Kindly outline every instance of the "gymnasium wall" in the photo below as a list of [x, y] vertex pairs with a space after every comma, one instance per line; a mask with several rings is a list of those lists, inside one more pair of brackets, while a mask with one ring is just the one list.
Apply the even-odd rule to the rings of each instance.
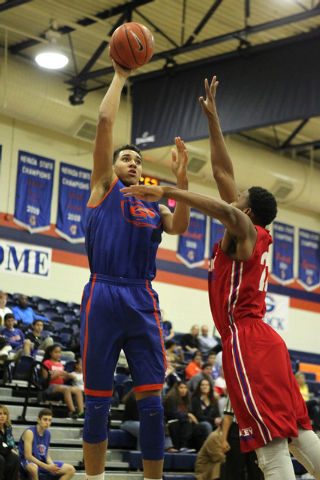
[[[1, 271], [0, 276], [0, 289], [13, 293], [20, 292], [30, 295], [39, 295], [45, 297], [80, 302], [83, 288], [89, 277], [89, 273], [83, 245], [72, 245], [57, 236], [54, 230], [57, 208], [59, 161], [92, 169], [92, 144], [5, 116], [0, 116], [0, 142], [2, 146], [2, 157], [0, 169], [0, 240], [28, 243], [52, 248], [52, 259], [50, 279], [27, 277]], [[211, 325], [212, 321], [208, 303], [206, 287], [206, 268], [188, 269], [178, 261], [175, 255], [178, 238], [164, 235], [158, 257], [158, 275], [153, 284], [159, 295], [166, 319], [171, 320], [176, 331], [188, 331], [194, 323]], [[20, 149], [53, 159], [56, 163], [51, 216], [51, 227], [48, 232], [32, 235], [16, 226], [12, 221], [14, 209], [18, 152]], [[283, 334], [289, 348], [319, 353], [320, 320], [319, 293], [304, 300], [294, 297], [290, 298], [289, 319], [289, 331]], [[299, 227], [319, 232], [319, 216], [315, 213], [288, 207], [279, 209], [278, 221], [295, 226], [297, 232]], [[218, 195], [213, 185], [190, 182], [190, 189], [201, 193]], [[117, 129], [117, 133], [124, 130], [124, 122], [127, 122], [127, 106], [124, 102], [121, 107]], [[148, 174], [156, 174], [150, 162], [145, 165]], [[283, 289], [277, 292], [285, 294], [287, 290]], [[245, 155], [245, 150], [242, 146], [241, 152]], [[172, 178], [168, 170], [168, 180]]]

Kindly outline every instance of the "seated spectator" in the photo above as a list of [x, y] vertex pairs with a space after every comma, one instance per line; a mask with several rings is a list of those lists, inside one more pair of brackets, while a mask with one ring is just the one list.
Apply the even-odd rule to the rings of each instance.
[[9, 352], [9, 357], [16, 360], [20, 357], [22, 353], [29, 355], [31, 354], [31, 343], [29, 339], [25, 339], [23, 334], [21, 330], [17, 328], [14, 328], [15, 320], [13, 313], [7, 313], [4, 320], [5, 324], [5, 328], [3, 329], [2, 333], [7, 339], [9, 344], [14, 352]]
[[202, 353], [199, 351], [195, 351], [193, 355], [193, 358], [189, 363], [185, 369], [185, 376], [186, 380], [188, 380], [192, 377], [198, 373], [202, 372]]
[[[64, 369], [64, 367], [59, 360], [61, 355], [61, 349], [59, 345], [54, 344], [48, 347], [45, 352], [43, 363], [51, 372], [50, 384], [46, 392], [47, 394], [58, 393], [62, 393], [64, 397], [64, 400], [69, 409], [68, 418], [76, 419], [79, 418], [84, 418], [83, 392], [80, 388], [70, 385], [65, 385], [64, 383], [69, 380], [74, 380], [75, 376], [71, 373], [67, 373]], [[73, 394], [78, 408], [78, 413], [76, 412], [72, 397]], [[44, 369], [42, 369], [43, 377], [48, 378], [48, 372]]]
[[18, 305], [12, 307], [12, 311], [15, 317], [16, 321], [20, 323], [21, 330], [26, 330], [31, 323], [36, 319], [41, 319], [45, 321], [49, 322], [50, 320], [44, 316], [36, 314], [30, 306], [28, 306], [28, 297], [25, 295], [20, 295], [18, 299]]
[[171, 359], [167, 354], [166, 357], [166, 363], [167, 363], [165, 375], [164, 392], [167, 393], [177, 381], [181, 381], [181, 379], [177, 373], [171, 361]]
[[6, 306], [8, 295], [4, 292], [0, 292], [0, 326], [3, 326], [4, 324], [4, 318], [5, 314], [10, 313], [12, 313], [12, 311], [7, 307]]
[[226, 455], [225, 474], [224, 478], [232, 480], [245, 480], [246, 478], [249, 480], [262, 480], [265, 478], [262, 471], [258, 465], [257, 456], [254, 450], [246, 453], [242, 453], [240, 448], [239, 427], [232, 408], [229, 397], [227, 396], [225, 405], [220, 437], [222, 450]]
[[41, 337], [41, 333], [43, 330], [43, 320], [39, 319], [35, 319], [31, 325], [31, 331], [26, 331], [25, 338], [30, 340], [31, 343], [32, 353], [33, 354], [37, 352], [40, 353], [44, 353], [44, 352], [48, 346], [53, 345], [53, 339], [49, 336], [44, 339]]
[[181, 340], [181, 346], [182, 346], [184, 350], [191, 351], [195, 352], [195, 351], [199, 350], [199, 343], [198, 339], [199, 335], [199, 326], [194, 324], [191, 328], [189, 333], [184, 335]]
[[212, 368], [212, 377], [215, 381], [220, 375], [220, 371], [219, 368], [216, 364], [216, 354], [215, 352], [211, 352], [208, 354], [207, 361], [207, 362], [211, 364]]
[[[121, 429], [126, 431], [132, 435], [137, 438], [137, 450], [140, 451], [139, 437], [140, 425], [140, 421], [139, 412], [133, 388], [124, 396], [122, 400], [125, 405], [125, 409], [123, 417], [123, 422], [121, 425]], [[172, 453], [178, 452], [178, 450], [174, 449], [171, 438], [167, 431], [165, 434], [165, 452]]]
[[83, 391], [84, 391], [84, 382], [83, 377], [82, 362], [82, 358], [80, 357], [78, 357], [74, 366], [74, 370], [73, 374], [75, 378], [73, 380], [73, 385], [79, 388]]
[[[165, 343], [166, 355], [170, 357], [173, 366], [176, 366], [174, 367], [180, 366], [180, 364], [184, 362], [184, 355], [181, 346], [177, 346], [176, 342], [173, 340], [166, 340]], [[176, 350], [179, 354], [175, 353]]]
[[220, 415], [223, 416], [224, 407], [226, 402], [227, 390], [226, 382], [224, 376], [223, 368], [221, 366], [220, 369], [220, 375], [215, 381], [214, 388], [214, 392], [216, 399], [217, 397], [219, 407]]
[[164, 414], [170, 433], [174, 448], [181, 450], [180, 451], [188, 452], [195, 451], [191, 448], [195, 446], [196, 450], [200, 449], [206, 437], [206, 432], [205, 427], [201, 426], [195, 416], [190, 411], [190, 403], [189, 392], [187, 384], [181, 381], [174, 384], [174, 385], [168, 394], [163, 398]]
[[197, 419], [199, 423], [205, 426], [207, 436], [221, 424], [221, 418], [219, 414], [218, 403], [214, 396], [212, 383], [210, 383], [211, 377], [200, 380], [192, 396], [191, 406], [191, 410]]
[[312, 421], [312, 427], [315, 432], [320, 432], [320, 399], [317, 397], [311, 397], [310, 395], [308, 386], [305, 381], [305, 376], [303, 372], [296, 372], [295, 376], [297, 380], [299, 387], [302, 396], [305, 401], [307, 408], [309, 417]]
[[196, 375], [192, 376], [188, 383], [188, 387], [190, 391], [190, 392], [194, 392], [196, 389], [199, 383], [200, 382], [205, 379], [206, 380], [208, 380], [212, 389], [214, 388], [214, 382], [211, 375], [212, 369], [211, 364], [207, 362], [202, 365], [202, 370], [198, 373]]
[[6, 406], [0, 404], [0, 479], [11, 480], [16, 480], [18, 476], [20, 468], [20, 459], [17, 451], [15, 446], [15, 442], [13, 437], [10, 418], [9, 412]]
[[[200, 450], [197, 457], [195, 465], [195, 476], [197, 480], [213, 480], [226, 479], [222, 474], [220, 478], [220, 472], [221, 463], [225, 461], [225, 456], [222, 450], [221, 443], [221, 432], [220, 428], [218, 428], [208, 436]], [[232, 480], [234, 480], [244, 480], [241, 478], [236, 477]], [[230, 476], [227, 480], [231, 480]]]
[[51, 435], [49, 430], [52, 420], [52, 411], [46, 408], [40, 411], [37, 421], [37, 425], [26, 428], [23, 433], [19, 441], [19, 453], [22, 467], [28, 475], [29, 479], [36, 480], [40, 473], [48, 475], [52, 478], [60, 478], [60, 480], [69, 480], [75, 475], [75, 470], [73, 466], [62, 462], [53, 462], [50, 455], [50, 441]]
[[203, 325], [201, 328], [201, 334], [198, 338], [199, 346], [199, 348], [203, 354], [203, 355], [207, 356], [211, 350], [219, 344], [217, 340], [211, 335], [209, 335], [209, 330], [207, 325]]
[[163, 310], [161, 308], [160, 313], [161, 311], [161, 317], [163, 328], [163, 330], [164, 340], [168, 340], [173, 338], [174, 337], [174, 333], [171, 322], [167, 320], [165, 320], [165, 315]]

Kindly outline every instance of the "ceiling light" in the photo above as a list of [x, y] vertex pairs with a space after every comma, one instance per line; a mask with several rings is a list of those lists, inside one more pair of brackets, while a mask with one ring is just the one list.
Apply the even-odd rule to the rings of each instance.
[[35, 58], [36, 62], [42, 67], [50, 69], [59, 69], [64, 67], [69, 61], [67, 56], [58, 48], [56, 44], [60, 37], [60, 33], [54, 30], [49, 29], [45, 34], [47, 40], [49, 40], [49, 45], [42, 48]]

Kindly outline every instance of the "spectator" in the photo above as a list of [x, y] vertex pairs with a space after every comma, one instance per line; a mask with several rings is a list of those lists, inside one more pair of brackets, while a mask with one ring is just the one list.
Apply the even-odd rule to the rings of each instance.
[[196, 389], [200, 381], [205, 379], [209, 382], [212, 389], [214, 388], [214, 382], [211, 375], [212, 369], [211, 365], [208, 361], [202, 365], [202, 370], [198, 373], [196, 374], [189, 380], [188, 385], [190, 392], [194, 392]]
[[[6, 313], [4, 320], [5, 324], [5, 328], [3, 329], [2, 333], [7, 339], [9, 344], [14, 351], [12, 359], [16, 360], [20, 357], [22, 353], [29, 355], [31, 354], [31, 343], [29, 339], [25, 339], [23, 334], [21, 330], [17, 328], [14, 328], [15, 318], [13, 313]], [[12, 352], [9, 352], [9, 356], [11, 357]]]
[[205, 427], [199, 424], [195, 416], [190, 411], [190, 403], [189, 392], [187, 384], [181, 381], [174, 384], [174, 385], [170, 391], [163, 399], [164, 413], [173, 443], [175, 448], [187, 453], [194, 452], [193, 445], [198, 450], [200, 449], [206, 437]]
[[309, 417], [312, 421], [312, 425], [313, 429], [316, 433], [320, 433], [320, 399], [317, 397], [311, 397], [309, 391], [308, 385], [305, 381], [305, 376], [303, 372], [296, 372], [295, 376], [297, 380], [299, 387], [302, 396], [305, 401], [307, 408]]
[[205, 425], [207, 437], [215, 429], [220, 426], [221, 422], [221, 418], [219, 415], [218, 402], [214, 396], [212, 383], [209, 382], [213, 379], [209, 378], [205, 378], [200, 381], [197, 386], [192, 396], [191, 406], [191, 410], [197, 419], [200, 424]]
[[31, 331], [26, 332], [25, 337], [31, 341], [32, 347], [32, 352], [33, 354], [37, 352], [40, 353], [44, 353], [44, 352], [48, 346], [53, 345], [53, 339], [49, 336], [44, 339], [41, 337], [41, 333], [43, 330], [43, 320], [39, 319], [35, 319], [31, 325]]
[[219, 342], [211, 335], [209, 335], [209, 330], [207, 325], [203, 325], [201, 328], [201, 334], [198, 339], [199, 345], [199, 347], [203, 355], [208, 355], [208, 354], [212, 349], [218, 345], [219, 345]]
[[195, 465], [195, 476], [197, 480], [217, 480], [222, 479], [227, 480], [220, 476], [220, 469], [221, 463], [225, 461], [225, 456], [222, 450], [221, 445], [221, 432], [220, 427], [213, 432], [208, 436], [200, 450], [197, 457]]
[[224, 368], [220, 367], [220, 375], [215, 381], [214, 388], [215, 396], [218, 400], [219, 408], [219, 410], [222, 417], [226, 401], [227, 391], [226, 381], [225, 381], [223, 369]]
[[167, 320], [164, 320], [165, 316], [164, 312], [161, 308], [160, 313], [161, 311], [161, 318], [162, 322], [164, 339], [167, 340], [171, 339], [174, 337], [174, 333], [171, 322]]
[[75, 370], [72, 374], [76, 377], [73, 380], [73, 385], [79, 388], [83, 391], [84, 391], [84, 382], [83, 377], [82, 362], [82, 358], [80, 357], [78, 357], [74, 366]]
[[4, 318], [5, 314], [10, 313], [12, 313], [13, 312], [9, 309], [11, 308], [6, 307], [8, 296], [5, 292], [0, 292], [0, 326], [3, 326], [4, 324]]
[[[172, 364], [172, 365], [176, 367], [181, 365], [184, 361], [184, 355], [181, 346], [177, 346], [176, 342], [174, 340], [170, 339], [165, 341], [166, 355], [170, 357]], [[175, 354], [175, 350], [178, 351], [179, 355]]]
[[62, 462], [53, 462], [51, 458], [49, 448], [51, 435], [49, 430], [52, 420], [52, 410], [45, 408], [40, 411], [37, 421], [37, 425], [26, 428], [19, 441], [19, 453], [22, 467], [28, 475], [29, 479], [37, 480], [40, 473], [48, 475], [54, 478], [58, 477], [62, 480], [69, 480], [75, 475], [75, 470], [73, 466]]
[[181, 344], [184, 350], [191, 351], [195, 352], [195, 351], [199, 350], [199, 343], [198, 339], [199, 335], [199, 326], [197, 325], [193, 325], [189, 333], [184, 335], [181, 340]]
[[[76, 379], [74, 375], [66, 372], [63, 365], [59, 360], [61, 355], [61, 349], [59, 345], [54, 344], [48, 347], [45, 352], [43, 364], [51, 371], [50, 385], [46, 391], [47, 394], [57, 393], [62, 393], [64, 397], [64, 400], [69, 409], [68, 418], [76, 419], [79, 418], [84, 418], [83, 392], [80, 388], [70, 385], [64, 385], [65, 381]], [[72, 396], [74, 394], [78, 410], [78, 415], [76, 412], [73, 401]], [[44, 378], [48, 378], [48, 372], [44, 369], [42, 369]]]
[[[140, 420], [139, 413], [135, 396], [133, 388], [124, 396], [122, 400], [125, 405], [125, 409], [123, 418], [123, 422], [121, 426], [121, 429], [126, 431], [132, 435], [137, 438], [137, 450], [140, 451], [139, 437], [140, 425]], [[178, 452], [178, 450], [173, 448], [172, 441], [170, 435], [166, 431], [165, 438], [165, 452], [172, 453]]]
[[224, 417], [222, 423], [222, 427], [221, 444], [222, 450], [226, 455], [225, 473], [224, 480], [245, 480], [246, 478], [249, 480], [263, 480], [264, 476], [262, 471], [258, 466], [257, 456], [254, 450], [246, 453], [242, 453], [240, 448], [239, 427], [232, 408], [229, 397], [227, 396], [224, 412]]
[[20, 469], [20, 459], [15, 446], [14, 437], [13, 439], [11, 424], [9, 412], [6, 406], [0, 404], [0, 479], [11, 480], [16, 480]]
[[181, 380], [174, 367], [171, 361], [171, 359], [167, 354], [166, 356], [166, 364], [167, 362], [165, 377], [164, 389], [165, 393], [167, 393], [177, 381], [181, 381]]
[[28, 297], [25, 295], [20, 295], [18, 299], [18, 305], [12, 307], [12, 311], [15, 315], [15, 319], [19, 322], [22, 330], [26, 330], [31, 323], [36, 319], [41, 319], [45, 321], [49, 322], [50, 320], [44, 316], [36, 314], [30, 306], [28, 306]]
[[214, 352], [211, 352], [208, 354], [207, 361], [211, 364], [212, 368], [212, 377], [215, 381], [220, 375], [220, 371], [219, 368], [216, 364], [216, 355], [218, 355]]
[[185, 369], [185, 377], [187, 381], [189, 379], [198, 373], [202, 372], [202, 353], [199, 351], [195, 351], [192, 359], [189, 363]]

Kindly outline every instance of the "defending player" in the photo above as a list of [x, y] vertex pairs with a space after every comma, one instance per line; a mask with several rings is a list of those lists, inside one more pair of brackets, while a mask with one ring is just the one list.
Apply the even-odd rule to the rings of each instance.
[[[91, 194], [88, 205], [86, 232], [86, 246], [91, 272], [90, 282], [85, 286], [81, 312], [81, 343], [86, 401], [86, 411], [83, 438], [84, 461], [88, 480], [103, 480], [107, 445], [107, 420], [111, 401], [114, 372], [122, 347], [126, 355], [132, 376], [140, 415], [140, 441], [145, 477], [152, 479], [161, 479], [164, 454], [163, 408], [160, 397], [165, 375], [165, 358], [158, 298], [151, 285], [156, 272], [155, 259], [162, 231], [171, 234], [185, 233], [189, 223], [189, 208], [183, 204], [177, 204], [174, 214], [166, 207], [157, 203], [144, 202], [126, 199], [120, 191], [122, 187], [138, 184], [142, 173], [142, 155], [134, 145], [126, 145], [113, 152], [113, 130], [123, 87], [131, 72], [114, 63], [115, 75], [100, 108], [97, 132], [94, 148], [94, 162], [91, 180]], [[176, 137], [177, 153], [172, 151], [172, 169], [180, 189], [187, 189], [188, 185], [186, 174], [187, 158], [183, 142]]]
[[189, 192], [184, 192], [167, 187], [133, 187], [123, 190], [139, 199], [154, 201], [162, 197], [171, 198], [195, 208], [208, 215], [221, 221], [226, 228], [222, 241], [214, 246], [209, 269], [209, 295], [212, 314], [223, 343], [223, 366], [229, 394], [239, 425], [242, 452], [256, 450], [260, 466], [267, 480], [294, 480], [295, 476], [289, 451], [297, 458], [316, 479], [320, 480], [320, 441], [311, 429], [306, 407], [292, 372], [290, 358], [284, 341], [273, 329], [262, 321], [266, 310], [265, 297], [267, 288], [268, 272], [266, 261], [272, 238], [265, 226], [273, 221], [277, 213], [276, 201], [272, 194], [260, 187], [253, 187], [240, 194], [235, 183], [232, 163], [227, 151], [220, 127], [215, 105], [215, 94], [218, 83], [214, 76], [210, 87], [205, 80], [206, 99], [200, 98], [201, 106], [208, 120], [213, 174], [218, 186], [221, 200]]

